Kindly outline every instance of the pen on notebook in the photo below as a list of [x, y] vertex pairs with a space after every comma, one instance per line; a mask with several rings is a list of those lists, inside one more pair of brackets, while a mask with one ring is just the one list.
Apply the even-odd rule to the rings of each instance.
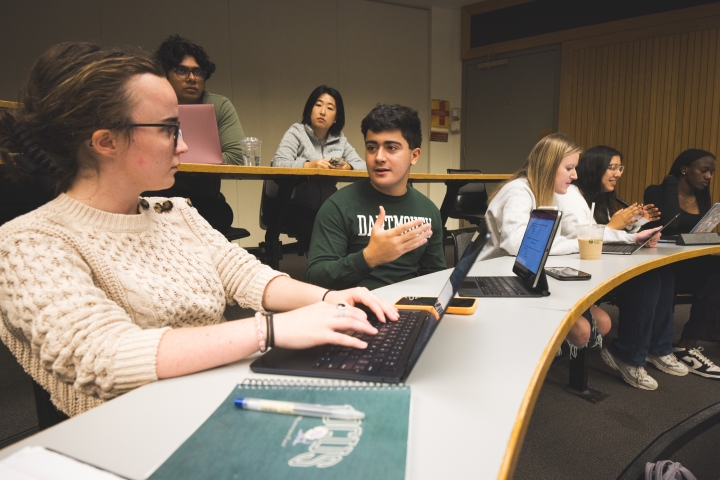
[[346, 420], [353, 420], [364, 419], [365, 413], [356, 410], [349, 405], [339, 406], [331, 406], [280, 401], [259, 399], [253, 398], [241, 397], [234, 400], [235, 406], [243, 409], [279, 413], [293, 415], [297, 415], [319, 417], [328, 417], [333, 419]]

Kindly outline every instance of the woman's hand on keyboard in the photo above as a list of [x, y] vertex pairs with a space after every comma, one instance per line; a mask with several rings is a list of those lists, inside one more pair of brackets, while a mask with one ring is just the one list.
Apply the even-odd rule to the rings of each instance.
[[354, 305], [363, 304], [369, 308], [377, 317], [379, 321], [384, 322], [388, 319], [392, 321], [397, 321], [399, 317], [397, 309], [385, 300], [373, 294], [366, 287], [358, 287], [339, 291], [332, 291], [327, 294], [325, 301], [332, 304], [345, 303], [343, 304]]
[[346, 331], [362, 332], [374, 335], [378, 331], [368, 323], [365, 312], [348, 304], [341, 308], [336, 304], [326, 302], [320, 302], [287, 312], [274, 315], [274, 324], [275, 346], [293, 349], [303, 349], [326, 344], [335, 344], [350, 347], [363, 349], [367, 347], [367, 343], [344, 333]]

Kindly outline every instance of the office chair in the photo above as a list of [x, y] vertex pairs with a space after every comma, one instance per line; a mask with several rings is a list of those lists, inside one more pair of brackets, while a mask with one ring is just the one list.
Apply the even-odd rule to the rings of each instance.
[[288, 209], [294, 185], [291, 181], [281, 189], [279, 184], [272, 180], [263, 180], [259, 218], [260, 227], [266, 231], [265, 241], [259, 244], [259, 259], [273, 268], [278, 268], [283, 253], [297, 251], [299, 256], [305, 252], [300, 249], [297, 241], [284, 245], [279, 241], [279, 235], [284, 234], [291, 238], [298, 239], [299, 234], [289, 219]]
[[[484, 219], [484, 215], [487, 209], [487, 192], [484, 182], [460, 181], [449, 181], [444, 183], [446, 184], [446, 194], [440, 209], [444, 243], [446, 245], [453, 244], [452, 233], [446, 229], [446, 223], [448, 218], [462, 219], [466, 220], [475, 225], [480, 225]], [[476, 174], [480, 174], [481, 170], [467, 170], [447, 169], [447, 174], [463, 174], [467, 173]]]
[[472, 242], [473, 237], [477, 231], [477, 228], [466, 228], [450, 231], [451, 236], [452, 236], [454, 248], [454, 266], [456, 266], [458, 262]]

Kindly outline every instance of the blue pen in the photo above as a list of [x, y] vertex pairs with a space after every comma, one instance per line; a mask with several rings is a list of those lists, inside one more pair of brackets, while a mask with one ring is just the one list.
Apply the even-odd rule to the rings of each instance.
[[342, 420], [357, 420], [364, 419], [365, 413], [356, 410], [350, 405], [331, 405], [331, 406], [280, 401], [241, 397], [234, 400], [235, 406], [243, 409], [279, 413], [293, 415], [297, 415], [317, 417], [325, 417]]

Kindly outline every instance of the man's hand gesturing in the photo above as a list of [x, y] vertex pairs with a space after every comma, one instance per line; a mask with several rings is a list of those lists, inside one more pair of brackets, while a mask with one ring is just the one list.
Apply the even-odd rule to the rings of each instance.
[[385, 263], [392, 262], [404, 254], [425, 244], [432, 235], [431, 224], [424, 224], [424, 219], [419, 219], [400, 225], [388, 230], [384, 230], [385, 214], [384, 208], [379, 206], [379, 215], [373, 226], [369, 244], [363, 251], [364, 257], [369, 266], [373, 268]]

